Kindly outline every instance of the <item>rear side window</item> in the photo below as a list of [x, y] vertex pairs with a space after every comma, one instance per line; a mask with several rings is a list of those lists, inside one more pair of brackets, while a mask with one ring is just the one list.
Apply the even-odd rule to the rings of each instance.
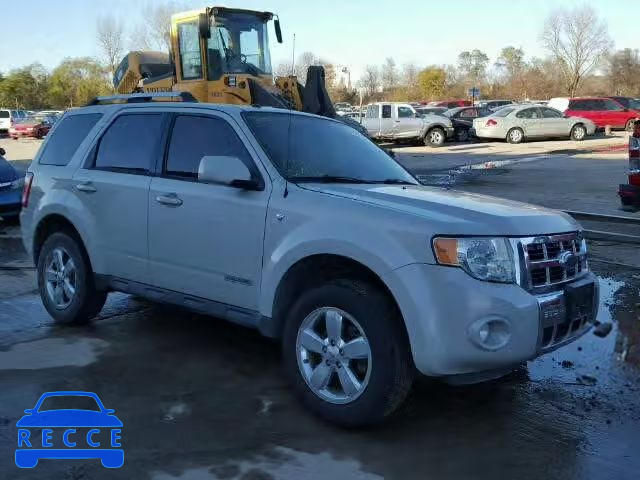
[[0, 110], [0, 118], [10, 118], [10, 115], [9, 111], [5, 110]]
[[167, 175], [197, 179], [198, 170], [201, 159], [205, 156], [234, 156], [243, 160], [248, 167], [252, 170], [252, 162], [246, 149], [231, 126], [224, 120], [219, 118], [181, 115], [176, 118], [173, 129], [164, 173]]
[[161, 144], [163, 120], [163, 114], [127, 114], [119, 116], [108, 128], [100, 140], [95, 160], [95, 169], [118, 171], [125, 173], [147, 173], [152, 167]]
[[382, 118], [391, 118], [391, 105], [383, 105], [382, 108]]
[[39, 159], [39, 164], [48, 165], [64, 166], [68, 164], [71, 159], [84, 139], [102, 116], [102, 114], [96, 113], [91, 114], [78, 114], [65, 117], [55, 129], [48, 140], [45, 148]]

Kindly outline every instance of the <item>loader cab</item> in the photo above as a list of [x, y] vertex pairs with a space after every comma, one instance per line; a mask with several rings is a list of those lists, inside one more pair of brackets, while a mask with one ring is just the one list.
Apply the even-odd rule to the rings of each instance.
[[[251, 103], [251, 95], [248, 78], [268, 88], [274, 85], [269, 43], [268, 24], [274, 17], [273, 13], [217, 7], [177, 14], [172, 17], [171, 28], [172, 48], [175, 54], [177, 89], [181, 91], [189, 91], [200, 101], [242, 104]], [[275, 20], [276, 35], [281, 42], [279, 22]]]

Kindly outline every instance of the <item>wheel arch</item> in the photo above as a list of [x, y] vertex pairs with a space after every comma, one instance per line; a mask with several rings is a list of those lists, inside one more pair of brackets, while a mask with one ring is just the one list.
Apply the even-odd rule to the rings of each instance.
[[[328, 281], [342, 279], [361, 280], [371, 284], [388, 296], [398, 313], [398, 318], [402, 318], [401, 310], [392, 292], [382, 279], [380, 275], [364, 264], [352, 258], [337, 254], [313, 254], [300, 259], [291, 265], [282, 276], [275, 290], [272, 307], [271, 316], [267, 325], [261, 329], [262, 333], [270, 337], [279, 338], [282, 334], [287, 312], [302, 292], [312, 287]], [[401, 331], [408, 338], [405, 322], [402, 320]]]
[[57, 213], [53, 213], [47, 215], [40, 219], [34, 231], [32, 250], [34, 262], [37, 266], [42, 247], [47, 240], [53, 233], [60, 232], [64, 232], [68, 234], [78, 241], [79, 246], [89, 264], [91, 264], [86, 245], [79, 230], [72, 221], [65, 216]]

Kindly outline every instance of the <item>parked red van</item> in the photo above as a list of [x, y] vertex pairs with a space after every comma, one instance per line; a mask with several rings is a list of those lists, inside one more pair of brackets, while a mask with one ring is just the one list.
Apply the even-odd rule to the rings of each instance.
[[441, 107], [445, 107], [450, 109], [459, 107], [470, 106], [472, 105], [471, 101], [467, 100], [448, 100], [444, 101], [439, 101], [429, 102], [428, 106]]
[[612, 98], [594, 97], [584, 97], [570, 98], [563, 97], [559, 98], [552, 98], [547, 105], [564, 113], [565, 115], [586, 118], [594, 122], [597, 128], [603, 128], [608, 125], [612, 128], [625, 129], [629, 131], [633, 131], [633, 124], [636, 119], [640, 118], [640, 112], [632, 109], [626, 108], [620, 103]]

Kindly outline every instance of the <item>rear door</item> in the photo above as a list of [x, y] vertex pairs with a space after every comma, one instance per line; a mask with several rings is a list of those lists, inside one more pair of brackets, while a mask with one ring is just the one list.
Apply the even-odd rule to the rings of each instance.
[[525, 137], [536, 137], [543, 136], [543, 128], [541, 122], [542, 114], [536, 106], [518, 111], [515, 115], [516, 119], [515, 126], [517, 126], [523, 130]]
[[423, 122], [421, 118], [417, 118], [412, 108], [407, 105], [394, 105], [396, 118], [394, 124], [394, 138], [398, 139], [407, 138], [414, 138], [418, 136], [423, 125]]
[[147, 228], [149, 187], [151, 179], [150, 173], [162, 151], [162, 143], [167, 116], [160, 111], [144, 113], [137, 112], [133, 113], [132, 109], [121, 113], [110, 123], [96, 144], [84, 167], [78, 170], [73, 177], [75, 190], [88, 215], [87, 222], [92, 228], [92, 241], [103, 255], [107, 271], [100, 272], [135, 282], [148, 283], [148, 241]]
[[630, 117], [629, 113], [625, 112], [625, 108], [621, 104], [614, 100], [606, 98], [608, 99], [600, 99], [597, 101], [601, 104], [602, 112], [602, 117], [605, 125], [609, 125], [614, 128], [624, 128], [627, 121]]
[[390, 104], [381, 104], [380, 136], [385, 137], [392, 138], [394, 134], [395, 127], [395, 123], [393, 118], [392, 105]]

